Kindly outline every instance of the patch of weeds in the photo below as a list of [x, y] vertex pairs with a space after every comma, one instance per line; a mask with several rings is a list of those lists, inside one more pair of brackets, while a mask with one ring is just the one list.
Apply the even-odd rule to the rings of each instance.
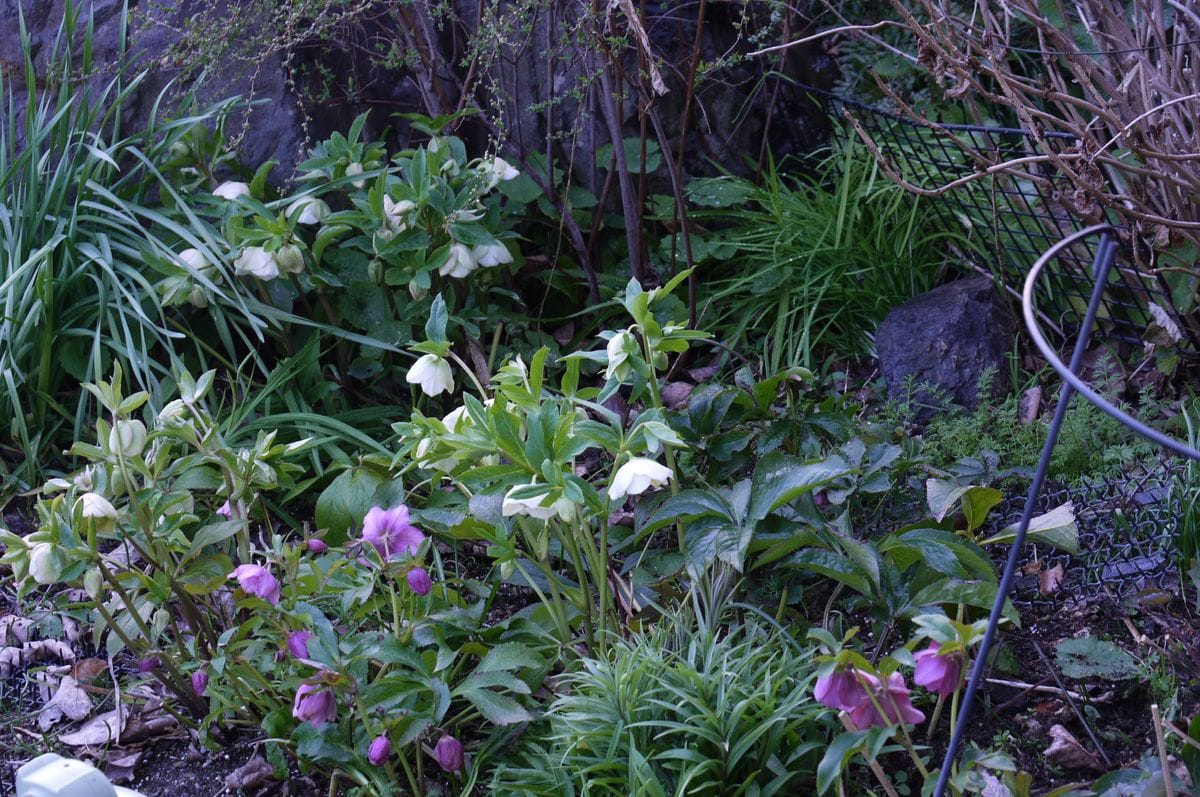
[[[998, 403], [980, 405], [979, 409], [937, 416], [927, 426], [924, 436], [924, 451], [931, 464], [940, 465], [986, 451], [995, 452], [1007, 468], [1035, 468], [1046, 437], [1050, 414], [1058, 397], [1053, 396], [1043, 402], [1045, 413], [1034, 422], [1021, 422], [1020, 396], [1011, 393]], [[1154, 455], [1154, 446], [1089, 402], [1076, 398], [1065, 416], [1051, 460], [1049, 474], [1051, 479], [1066, 483], [1074, 483], [1087, 476], [1106, 476], [1122, 472], [1136, 462]], [[989, 395], [994, 373], [986, 373], [980, 381], [979, 396]], [[1155, 402], [1147, 401], [1145, 406], [1153, 406]]]

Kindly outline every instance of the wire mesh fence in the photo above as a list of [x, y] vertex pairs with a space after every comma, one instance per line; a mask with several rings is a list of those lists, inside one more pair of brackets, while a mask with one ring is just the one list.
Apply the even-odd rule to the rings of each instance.
[[[1015, 603], [1036, 607], [1054, 608], [1080, 606], [1094, 598], [1108, 598], [1132, 605], [1152, 605], [1173, 598], [1178, 575], [1175, 542], [1180, 507], [1179, 487], [1173, 474], [1179, 461], [1166, 458], [1137, 478], [1113, 477], [1043, 490], [1035, 511], [1043, 513], [1068, 502], [1072, 504], [1079, 533], [1079, 553], [1071, 554], [1034, 542], [1028, 543], [1011, 595]], [[1018, 521], [1024, 497], [1008, 499], [997, 514], [1000, 529]]]
[[[1050, 246], [1087, 225], [1067, 210], [1061, 199], [1076, 188], [1036, 149], [1030, 132], [1015, 128], [923, 123], [818, 89], [810, 89], [811, 97], [842, 123], [835, 126], [835, 136], [843, 140], [865, 141], [889, 175], [922, 192], [935, 192], [934, 207], [946, 224], [966, 232], [977, 248], [967, 255], [980, 259], [1005, 286], [1018, 287], [1034, 261]], [[1118, 255], [1099, 315], [1100, 336], [1140, 347], [1150, 329], [1164, 315], [1177, 326], [1181, 339], [1174, 342], [1185, 356], [1200, 354], [1200, 332], [1195, 321], [1180, 314], [1166, 278], [1139, 270]], [[1090, 273], [1095, 241], [1086, 239], [1059, 256], [1044, 276], [1041, 311], [1065, 341], [1076, 331], [1085, 311], [1093, 282]], [[1076, 145], [1076, 139], [1068, 133], [1045, 133], [1047, 145], [1063, 154]], [[1011, 164], [1003, 169], [994, 169], [997, 163]]]

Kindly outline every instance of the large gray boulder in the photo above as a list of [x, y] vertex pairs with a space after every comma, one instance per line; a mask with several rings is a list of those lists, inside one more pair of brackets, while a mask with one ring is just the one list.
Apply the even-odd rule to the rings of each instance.
[[978, 277], [955, 281], [921, 295], [891, 310], [876, 332], [875, 343], [881, 371], [886, 380], [890, 399], [910, 403], [917, 421], [925, 421], [948, 402], [972, 409], [979, 405], [978, 385], [985, 370], [994, 369], [993, 389], [997, 395], [1009, 388], [1008, 354], [1014, 342], [1015, 319], [1000, 298], [990, 278]]

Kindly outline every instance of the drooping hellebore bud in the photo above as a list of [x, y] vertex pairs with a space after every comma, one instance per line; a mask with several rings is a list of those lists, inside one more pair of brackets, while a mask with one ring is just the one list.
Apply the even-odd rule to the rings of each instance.
[[379, 766], [385, 762], [390, 757], [392, 749], [390, 741], [386, 735], [380, 735], [373, 740], [369, 748], [368, 755], [368, 759], [371, 764], [375, 766]]
[[329, 545], [322, 540], [314, 537], [309, 539], [305, 542], [305, 546], [309, 552], [317, 554], [323, 553], [328, 550]]
[[140, 420], [118, 420], [111, 429], [108, 438], [109, 449], [114, 453], [118, 453], [125, 458], [131, 458], [139, 455], [143, 452], [147, 436], [147, 429]]
[[436, 744], [434, 750], [434, 756], [441, 768], [447, 772], [456, 772], [464, 768], [464, 755], [462, 743], [450, 735], [444, 735]]
[[432, 590], [432, 581], [428, 571], [424, 568], [415, 568], [407, 573], [406, 579], [409, 586], [415, 594], [422, 596], [426, 595]]
[[206, 693], [209, 677], [205, 670], [199, 670], [191, 675], [191, 683], [193, 691], [197, 696], [202, 696]]
[[298, 246], [294, 244], [285, 244], [276, 251], [275, 258], [278, 266], [289, 273], [298, 274], [304, 272], [305, 264], [303, 254]]

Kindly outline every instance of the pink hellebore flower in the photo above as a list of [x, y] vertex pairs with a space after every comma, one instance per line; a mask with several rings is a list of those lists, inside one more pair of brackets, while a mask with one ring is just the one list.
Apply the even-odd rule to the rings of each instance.
[[380, 735], [373, 740], [369, 748], [368, 755], [368, 759], [371, 764], [375, 766], [379, 766], [385, 762], [391, 755], [392, 749], [390, 741], [386, 735]]
[[287, 639], [287, 646], [290, 653], [296, 658], [301, 659], [305, 659], [309, 658], [308, 641], [313, 636], [312, 632], [305, 630], [300, 630], [290, 633]]
[[409, 523], [409, 510], [405, 505], [386, 510], [376, 506], [370, 509], [364, 519], [362, 540], [372, 545], [384, 560], [407, 554], [414, 554], [425, 540], [425, 536], [416, 528]]
[[278, 604], [280, 600], [280, 585], [268, 569], [260, 565], [244, 564], [238, 566], [230, 575], [237, 579], [240, 587], [247, 593], [261, 598], [272, 604]]
[[911, 705], [908, 689], [901, 674], [893, 671], [888, 677], [886, 686], [874, 676], [864, 673], [857, 674], [865, 688], [863, 699], [850, 710], [850, 720], [857, 729], [864, 730], [872, 726], [884, 727], [901, 722], [911, 724], [920, 723], [925, 719], [925, 715]]
[[447, 772], [455, 772], [464, 768], [464, 755], [462, 743], [450, 735], [444, 735], [436, 744], [434, 750], [434, 756], [441, 768]]
[[336, 698], [331, 688], [326, 685], [318, 684], [302, 683], [297, 690], [294, 702], [292, 714], [295, 719], [306, 722], [318, 728], [322, 723], [335, 721], [337, 714]]
[[432, 585], [432, 581], [428, 571], [424, 568], [417, 568], [407, 572], [407, 583], [414, 593], [422, 596], [426, 595], [431, 591]]
[[814, 688], [814, 698], [820, 703], [830, 708], [849, 711], [867, 698], [863, 683], [859, 680], [862, 674], [851, 668], [843, 670], [836, 670], [829, 674], [818, 679]]
[[933, 642], [929, 647], [915, 654], [916, 665], [914, 675], [915, 683], [944, 698], [948, 697], [959, 687], [963, 665], [963, 657], [957, 653], [946, 655], [939, 655], [940, 644]]
[[232, 516], [232, 511], [230, 503], [227, 499], [216, 511], [218, 515], [219, 515], [229, 520]]

